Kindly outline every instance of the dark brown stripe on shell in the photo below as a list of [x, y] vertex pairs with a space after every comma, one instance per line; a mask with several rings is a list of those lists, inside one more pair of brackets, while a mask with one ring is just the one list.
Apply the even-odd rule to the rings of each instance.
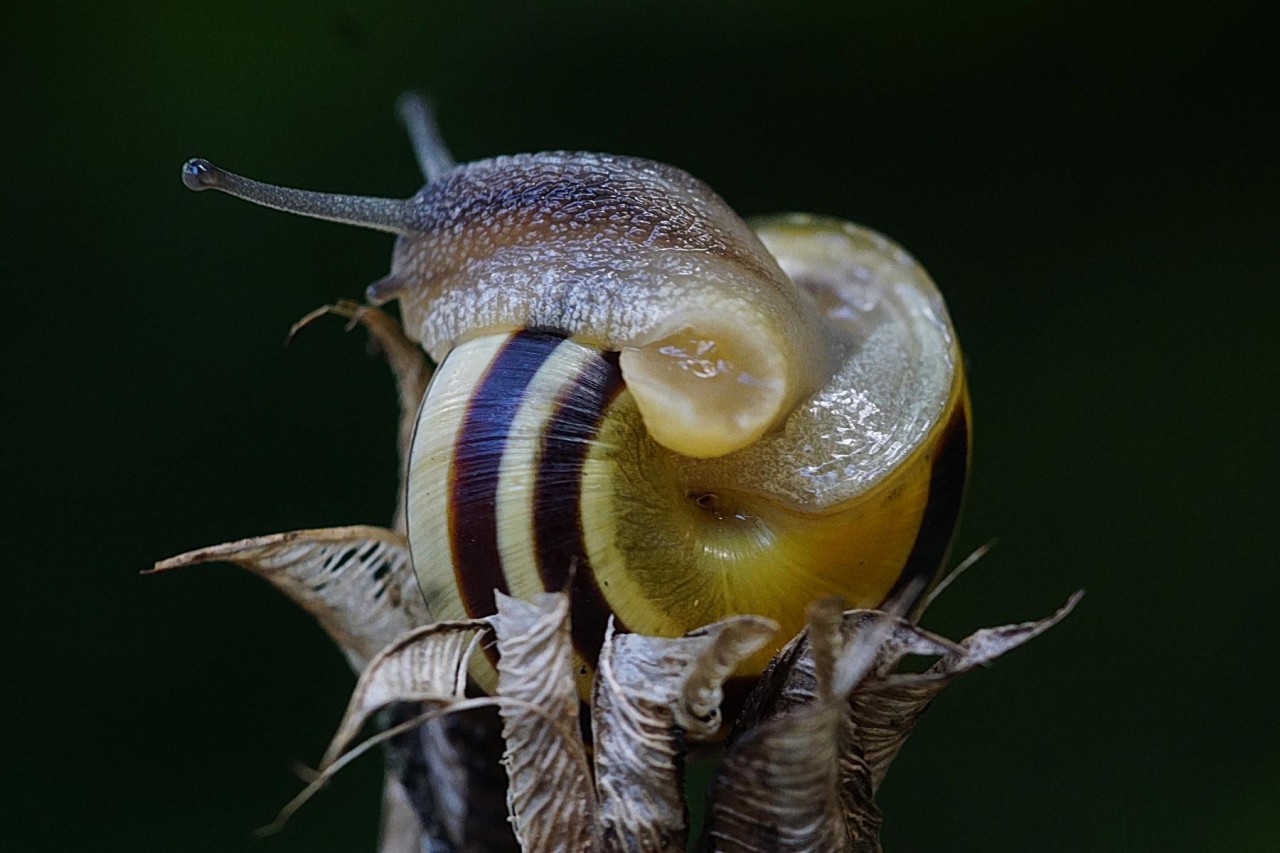
[[468, 614], [474, 619], [496, 613], [495, 589], [510, 594], [499, 554], [496, 504], [501, 463], [513, 419], [534, 376], [565, 337], [542, 330], [523, 330], [513, 335], [492, 360], [471, 399], [459, 431], [459, 439], [455, 447], [449, 487], [449, 528], [457, 588]]
[[[611, 611], [596, 582], [585, 544], [581, 515], [582, 474], [589, 449], [599, 429], [603, 414], [623, 388], [617, 353], [603, 353], [589, 361], [575, 381], [562, 394], [543, 434], [535, 491], [533, 513], [537, 562], [544, 588], [550, 591], [570, 590], [571, 631], [576, 650], [594, 665], [601, 650]], [[627, 628], [615, 617], [615, 630], [626, 632]]]
[[968, 451], [969, 435], [966, 408], [962, 401], [955, 409], [941, 436], [934, 454], [927, 502], [915, 540], [899, 578], [885, 600], [893, 600], [912, 582], [919, 582], [919, 591], [905, 605], [905, 612], [912, 612], [931, 584], [932, 578], [940, 569], [950, 547], [963, 499], [968, 470]]

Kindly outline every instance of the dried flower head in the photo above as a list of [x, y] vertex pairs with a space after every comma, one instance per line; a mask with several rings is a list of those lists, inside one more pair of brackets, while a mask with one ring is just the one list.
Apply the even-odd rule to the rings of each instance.
[[[1054, 615], [1039, 621], [982, 630], [957, 643], [927, 632], [900, 614], [844, 608], [835, 598], [811, 603], [807, 629], [779, 651], [731, 724], [711, 787], [702, 838], [690, 839], [682, 773], [689, 750], [720, 735], [723, 688], [737, 666], [771, 641], [778, 623], [750, 614], [733, 616], [675, 639], [607, 631], [599, 659], [586, 722], [582, 724], [567, 593], [544, 593], [527, 602], [499, 594], [497, 613], [490, 618], [442, 622], [432, 619], [411, 568], [402, 499], [393, 528], [348, 527], [277, 534], [194, 551], [157, 563], [155, 571], [213, 562], [232, 562], [261, 576], [314, 616], [360, 675], [349, 705], [312, 781], [268, 829], [277, 829], [340, 769], [373, 746], [384, 745], [387, 764], [382, 851], [682, 851], [690, 848], [721, 851], [878, 851], [881, 817], [874, 795], [920, 716], [946, 684], [1044, 632], [1072, 610], [1079, 593]], [[367, 329], [396, 375], [402, 410], [401, 451], [407, 455], [416, 410], [430, 375], [428, 362], [393, 318], [374, 308], [341, 302], [310, 315], [300, 326], [333, 312]], [[468, 695], [468, 663], [482, 644], [496, 648], [498, 683], [493, 695]], [[898, 663], [909, 654], [937, 659], [923, 672], [899, 672]], [[377, 733], [356, 743], [371, 720]]]

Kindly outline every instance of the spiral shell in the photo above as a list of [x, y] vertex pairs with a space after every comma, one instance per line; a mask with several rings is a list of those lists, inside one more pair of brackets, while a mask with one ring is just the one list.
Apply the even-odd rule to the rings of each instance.
[[[958, 351], [927, 277], [891, 244], [870, 232], [830, 220], [788, 216], [761, 227], [818, 305], [824, 303], [844, 358], [830, 380], [790, 413], [782, 428], [734, 453], [710, 459], [690, 459], [666, 448], [650, 435], [616, 353], [552, 330], [525, 328], [471, 338], [450, 350], [425, 397], [411, 454], [408, 491], [409, 533], [417, 571], [432, 611], [450, 619], [492, 612], [494, 591], [529, 599], [538, 592], [572, 588], [574, 634], [584, 695], [609, 617], [622, 629], [672, 637], [732, 613], [762, 613], [783, 623], [782, 637], [800, 630], [809, 601], [837, 593], [853, 606], [874, 607], [901, 593], [908, 608], [941, 565], [958, 514], [968, 461], [968, 405]], [[775, 649], [755, 655], [743, 673], [759, 672]], [[869, 271], [868, 280], [848, 280], [849, 269]], [[475, 674], [486, 685], [492, 677], [482, 661]]]

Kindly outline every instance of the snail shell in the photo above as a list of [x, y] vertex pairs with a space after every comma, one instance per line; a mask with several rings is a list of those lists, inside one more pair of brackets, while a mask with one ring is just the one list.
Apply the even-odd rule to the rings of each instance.
[[[621, 629], [672, 637], [738, 612], [766, 615], [781, 623], [780, 642], [800, 631], [810, 601], [837, 594], [851, 606], [912, 610], [945, 558], [958, 515], [968, 466], [969, 404], [958, 344], [941, 297], [923, 269], [889, 239], [844, 221], [801, 215], [777, 217], [749, 227], [710, 188], [676, 168], [636, 158], [560, 152], [502, 157], [454, 167], [424, 110], [410, 101], [409, 122], [429, 184], [409, 201], [333, 196], [269, 187], [191, 160], [183, 177], [192, 188], [217, 188], [273, 207], [395, 232], [392, 273], [369, 288], [371, 301], [399, 300], [406, 329], [440, 365], [422, 402], [408, 465], [408, 533], [416, 574], [436, 619], [491, 615], [495, 590], [525, 599], [545, 590], [571, 589], [573, 629], [584, 697], [609, 618]], [[472, 672], [484, 687], [494, 684], [493, 660], [477, 660]], [[776, 648], [765, 648], [742, 667], [743, 675], [760, 673]]]

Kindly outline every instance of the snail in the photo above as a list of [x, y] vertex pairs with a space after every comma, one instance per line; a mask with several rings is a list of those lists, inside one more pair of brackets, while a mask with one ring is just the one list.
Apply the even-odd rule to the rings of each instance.
[[[676, 167], [634, 157], [568, 152], [521, 154], [455, 165], [422, 102], [410, 100], [402, 107], [427, 184], [408, 200], [324, 194], [264, 185], [192, 159], [183, 168], [184, 181], [192, 190], [215, 189], [273, 208], [396, 234], [390, 274], [367, 288], [370, 303], [398, 300], [405, 330], [439, 366], [421, 403], [407, 465], [407, 524], [413, 566], [434, 618], [444, 620], [492, 615], [496, 591], [526, 599], [545, 590], [569, 589], [580, 685], [585, 697], [610, 617], [618, 630], [674, 637], [732, 614], [760, 614], [780, 622], [779, 644], [801, 630], [810, 601], [837, 594], [850, 606], [913, 612], [945, 559], [958, 516], [969, 462], [970, 405], [958, 343], [940, 294], [922, 268], [898, 246], [875, 232], [835, 219], [793, 213], [748, 224], [706, 185]], [[472, 664], [479, 685], [493, 688], [493, 650]], [[757, 676], [777, 649], [763, 648], [739, 672]]]

